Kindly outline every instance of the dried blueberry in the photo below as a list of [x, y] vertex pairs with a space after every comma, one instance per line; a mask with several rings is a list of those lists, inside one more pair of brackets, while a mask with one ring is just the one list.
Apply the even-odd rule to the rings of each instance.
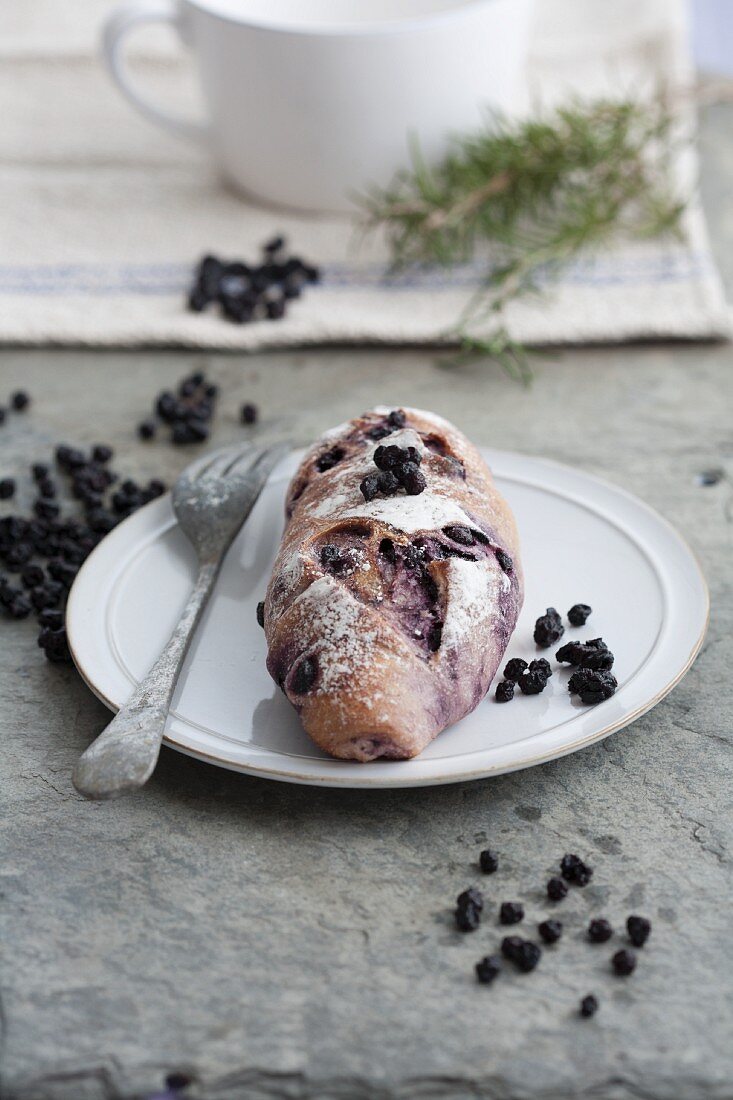
[[479, 859], [479, 863], [481, 871], [486, 874], [491, 874], [497, 871], [499, 864], [497, 855], [491, 849], [485, 849], [480, 854]]
[[18, 570], [31, 560], [33, 553], [33, 547], [30, 543], [21, 541], [14, 544], [4, 551], [4, 560], [9, 569], [14, 570]]
[[540, 960], [542, 952], [538, 945], [517, 936], [503, 938], [501, 947], [502, 953], [508, 959], [522, 972], [529, 972], [535, 968]]
[[404, 454], [402, 448], [396, 445], [380, 445], [375, 450], [373, 458], [374, 463], [381, 471], [391, 470], [404, 460]]
[[453, 541], [466, 546], [471, 546], [475, 545], [475, 538], [471, 531], [468, 527], [461, 525], [453, 525], [443, 528], [443, 531], [446, 536]]
[[592, 993], [582, 998], [580, 1004], [579, 1013], [581, 1017], [586, 1018], [592, 1017], [598, 1009], [599, 1003], [597, 999]]
[[92, 458], [95, 463], [104, 464], [111, 460], [113, 456], [112, 448], [104, 444], [96, 444], [92, 450]]
[[455, 922], [458, 929], [463, 932], [474, 931], [479, 926], [481, 917], [480, 911], [474, 904], [468, 904], [464, 906], [458, 906], [455, 911]]
[[528, 667], [519, 678], [519, 687], [524, 694], [531, 695], [540, 694], [545, 688], [548, 682], [548, 678], [543, 672], [531, 671]]
[[291, 691], [296, 694], [305, 694], [311, 690], [317, 678], [318, 668], [316, 660], [306, 656], [301, 660], [296, 669], [291, 681]]
[[560, 639], [564, 631], [561, 619], [556, 609], [552, 607], [548, 607], [545, 614], [536, 620], [534, 631], [534, 639], [536, 644], [542, 648], [548, 648]]
[[640, 948], [645, 944], [651, 932], [651, 922], [646, 918], [636, 915], [630, 915], [627, 920], [626, 925], [629, 938], [635, 947]]
[[316, 469], [320, 472], [324, 472], [331, 469], [341, 461], [345, 457], [345, 452], [343, 448], [339, 446], [334, 446], [321, 454], [316, 461]]
[[578, 855], [569, 853], [564, 855], [560, 863], [560, 867], [562, 876], [568, 883], [582, 887], [587, 885], [593, 875], [593, 869], [582, 860]]
[[400, 489], [400, 484], [394, 473], [390, 470], [385, 470], [378, 475], [378, 481], [379, 491], [386, 496], [394, 495]]
[[156, 428], [155, 421], [148, 419], [143, 421], [138, 425], [137, 432], [140, 438], [144, 440], [150, 440], [155, 436]]
[[252, 403], [246, 403], [241, 406], [240, 413], [240, 417], [241, 423], [248, 425], [256, 424], [259, 413], [256, 405]]
[[511, 658], [505, 667], [504, 674], [505, 679], [515, 683], [518, 682], [522, 674], [528, 667], [527, 662], [520, 658]]
[[41, 463], [36, 463], [31, 466], [32, 477], [36, 482], [44, 479], [49, 476], [50, 471], [48, 465]]
[[456, 897], [456, 903], [458, 907], [464, 907], [468, 905], [473, 905], [480, 911], [484, 908], [484, 900], [482, 892], [477, 887], [469, 887]]
[[394, 431], [405, 426], [406, 420], [406, 413], [401, 409], [397, 409], [390, 412], [387, 417], [387, 423]]
[[505, 902], [501, 904], [499, 914], [499, 920], [501, 924], [506, 925], [518, 923], [522, 921], [524, 917], [524, 909], [521, 903], [513, 902]]
[[38, 645], [43, 649], [47, 659], [55, 663], [66, 663], [71, 661], [71, 655], [69, 650], [66, 631], [63, 627], [58, 630], [52, 630], [44, 627], [38, 637]]
[[43, 583], [45, 576], [43, 569], [39, 566], [34, 564], [28, 564], [22, 570], [20, 576], [21, 581], [24, 587], [29, 589]]
[[0, 479], [0, 499], [10, 499], [14, 495], [16, 488], [15, 480], [11, 478]]
[[379, 547], [379, 551], [389, 563], [394, 564], [396, 559], [395, 548], [393, 541], [388, 538], [383, 538], [380, 542]]
[[587, 932], [588, 938], [592, 943], [603, 943], [608, 941], [613, 935], [613, 928], [608, 920], [602, 918], [598, 918], [590, 921]]
[[629, 949], [621, 949], [613, 955], [611, 962], [615, 974], [619, 976], [629, 976], [634, 970], [637, 963], [637, 959], [635, 953]]
[[568, 689], [571, 694], [578, 694], [582, 702], [587, 705], [595, 705], [611, 697], [616, 691], [618, 684], [613, 674], [607, 671], [599, 671], [588, 669], [580, 669], [571, 676], [568, 682]]
[[407, 495], [412, 496], [420, 495], [427, 488], [427, 483], [425, 477], [415, 464], [410, 463], [406, 463], [403, 468], [402, 479], [402, 484]]
[[539, 658], [531, 661], [528, 667], [528, 672], [544, 676], [546, 679], [552, 676], [552, 670], [548, 661], [543, 658]]
[[24, 411], [30, 403], [30, 396], [24, 391], [15, 391], [11, 397], [11, 406], [16, 411]]
[[380, 491], [379, 481], [380, 475], [374, 474], [369, 474], [360, 482], [360, 490], [366, 502], [369, 502], [375, 498]]
[[515, 690], [515, 683], [510, 680], [502, 680], [497, 686], [495, 694], [496, 701], [500, 703], [505, 703], [510, 701], [513, 699]]
[[556, 943], [560, 938], [564, 927], [560, 921], [553, 919], [549, 919], [542, 922], [538, 925], [538, 930], [541, 937], [545, 943], [551, 944]]
[[560, 877], [551, 877], [548, 882], [546, 889], [548, 898], [553, 901], [559, 901], [564, 899], [568, 893], [568, 886]]
[[572, 625], [577, 627], [585, 625], [588, 618], [592, 612], [592, 608], [588, 605], [580, 603], [572, 606], [567, 613], [568, 620]]
[[501, 970], [501, 960], [497, 955], [483, 957], [475, 966], [475, 969], [478, 981], [483, 984], [489, 984], [493, 982]]
[[599, 670], [610, 670], [614, 663], [614, 656], [602, 638], [588, 640], [584, 643], [576, 642], [568, 642], [557, 651], [556, 658], [560, 663], [567, 663], [574, 666]]
[[513, 568], [513, 558], [502, 549], [496, 549], [496, 558], [502, 570], [506, 573], [512, 572]]
[[53, 630], [59, 630], [64, 624], [64, 616], [62, 611], [58, 610], [53, 610], [49, 608], [43, 608], [37, 616], [39, 625], [43, 627], [47, 627]]

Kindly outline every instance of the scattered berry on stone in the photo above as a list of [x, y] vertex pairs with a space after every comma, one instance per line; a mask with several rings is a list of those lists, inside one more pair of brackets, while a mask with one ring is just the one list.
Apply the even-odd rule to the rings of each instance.
[[602, 918], [598, 918], [590, 921], [587, 932], [589, 941], [593, 943], [605, 943], [613, 936], [613, 928], [608, 920]]
[[23, 411], [30, 405], [30, 398], [26, 391], [15, 391], [11, 397], [11, 407], [16, 411]]
[[256, 609], [256, 614], [257, 622], [260, 627], [264, 627], [264, 608], [265, 606], [264, 601], [258, 601]]
[[598, 1009], [599, 1005], [598, 999], [593, 994], [589, 994], [582, 998], [580, 1004], [579, 1013], [581, 1017], [586, 1018], [592, 1017]]
[[568, 689], [571, 694], [578, 694], [582, 702], [587, 705], [595, 705], [613, 696], [618, 686], [616, 678], [608, 671], [598, 671], [590, 669], [580, 669], [571, 676], [568, 682]]
[[139, 437], [144, 440], [150, 440], [155, 436], [156, 430], [156, 426], [153, 420], [148, 419], [143, 421], [139, 424], [137, 429]]
[[588, 605], [580, 603], [572, 606], [567, 613], [568, 620], [574, 627], [579, 627], [584, 625], [592, 612], [592, 608]]
[[564, 927], [560, 921], [553, 919], [549, 919], [542, 922], [538, 925], [538, 930], [541, 937], [546, 944], [555, 944], [560, 938]]
[[490, 849], [485, 849], [480, 853], [479, 860], [480, 869], [485, 874], [492, 874], [497, 871], [499, 864], [497, 855]]
[[9, 499], [14, 496], [16, 488], [15, 480], [11, 478], [2, 478], [0, 481], [0, 499]]
[[503, 549], [496, 549], [496, 559], [502, 570], [506, 573], [512, 572], [513, 568], [513, 560], [510, 555], [506, 553]]
[[318, 671], [318, 667], [315, 659], [308, 657], [304, 657], [297, 666], [291, 682], [291, 690], [296, 694], [305, 694], [310, 691], [316, 680]]
[[499, 920], [502, 925], [509, 925], [519, 923], [524, 919], [524, 909], [521, 903], [513, 902], [505, 902], [501, 904], [499, 914]]
[[528, 663], [520, 658], [513, 658], [508, 661], [503, 674], [506, 680], [509, 680], [515, 683], [518, 682], [522, 674], [528, 667]]
[[533, 636], [536, 644], [542, 648], [548, 648], [557, 642], [564, 633], [564, 629], [561, 618], [556, 609], [552, 607], [548, 607], [545, 614], [536, 620]]
[[646, 918], [636, 915], [630, 915], [626, 921], [626, 925], [629, 938], [635, 947], [640, 948], [645, 944], [651, 932], [651, 921]]
[[501, 960], [497, 955], [483, 957], [476, 965], [475, 968], [478, 982], [484, 984], [491, 984], [501, 971]]
[[525, 940], [518, 936], [512, 936], [503, 938], [501, 946], [502, 954], [508, 959], [522, 972], [529, 972], [535, 968], [539, 962], [542, 954], [540, 947], [531, 941]]
[[95, 463], [101, 464], [105, 464], [110, 461], [113, 456], [113, 452], [112, 448], [105, 444], [95, 444], [92, 450], [92, 458]]
[[635, 953], [629, 949], [621, 949], [612, 956], [611, 964], [615, 974], [619, 976], [629, 976], [634, 970], [637, 963], [637, 959]]
[[548, 882], [546, 887], [548, 898], [552, 901], [559, 901], [564, 899], [568, 893], [568, 887], [561, 877], [552, 877]]
[[586, 886], [590, 881], [593, 875], [593, 869], [589, 866], [576, 854], [569, 853], [563, 856], [560, 865], [562, 877], [569, 883], [582, 887]]
[[242, 405], [240, 411], [240, 419], [243, 424], [248, 425], [252, 425], [256, 423], [258, 418], [258, 407], [254, 404], [249, 402]]
[[47, 627], [53, 630], [59, 630], [64, 624], [64, 616], [62, 611], [49, 608], [43, 608], [38, 615], [38, 622], [41, 627]]
[[31, 467], [31, 473], [34, 480], [38, 482], [45, 479], [49, 476], [50, 470], [48, 464], [38, 463], [34, 463]]
[[477, 929], [480, 923], [481, 915], [479, 909], [472, 905], [456, 908], [455, 915], [455, 922], [458, 929], [464, 932], [473, 931]]
[[21, 571], [20, 578], [22, 583], [25, 588], [30, 589], [35, 587], [43, 583], [45, 579], [45, 575], [43, 569], [39, 566], [35, 564], [27, 564]]
[[472, 905], [480, 911], [484, 908], [484, 900], [482, 892], [477, 887], [469, 887], [456, 897], [456, 903], [459, 908], [464, 907], [468, 905]]
[[602, 638], [588, 640], [584, 643], [576, 642], [569, 642], [562, 646], [556, 653], [556, 658], [559, 662], [582, 668], [588, 668], [598, 670], [610, 670], [614, 663], [614, 656]]
[[68, 645], [66, 631], [63, 627], [58, 630], [52, 630], [48, 628], [43, 628], [38, 637], [38, 644], [43, 650], [48, 660], [55, 663], [67, 663], [71, 661], [71, 656]]

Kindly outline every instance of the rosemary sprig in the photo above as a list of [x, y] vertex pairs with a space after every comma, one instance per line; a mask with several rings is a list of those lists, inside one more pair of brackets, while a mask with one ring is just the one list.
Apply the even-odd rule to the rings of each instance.
[[668, 170], [675, 116], [661, 93], [650, 102], [598, 100], [586, 103], [574, 101], [548, 115], [517, 122], [493, 117], [482, 132], [455, 139], [451, 153], [434, 168], [427, 165], [416, 142], [411, 145], [411, 167], [399, 174], [387, 189], [373, 189], [362, 198], [366, 229], [385, 231], [394, 270], [413, 264], [447, 266], [486, 256], [486, 277], [447, 336], [454, 337], [465, 352], [489, 355], [524, 382], [529, 378], [528, 349], [510, 337], [504, 317], [505, 306], [518, 297], [537, 290], [581, 252], [600, 248], [621, 235], [652, 237], [676, 231], [686, 202], [674, 193]]

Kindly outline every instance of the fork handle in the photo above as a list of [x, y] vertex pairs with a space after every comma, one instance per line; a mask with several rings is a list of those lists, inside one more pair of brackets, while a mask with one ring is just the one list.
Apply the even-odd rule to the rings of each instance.
[[112, 799], [135, 790], [145, 784], [155, 767], [159, 755], [170, 704], [180, 671], [196, 628], [213, 589], [221, 564], [220, 560], [200, 564], [197, 578], [177, 624], [162, 652], [148, 673], [113, 719], [78, 760], [72, 776], [74, 785], [81, 794], [90, 799]]

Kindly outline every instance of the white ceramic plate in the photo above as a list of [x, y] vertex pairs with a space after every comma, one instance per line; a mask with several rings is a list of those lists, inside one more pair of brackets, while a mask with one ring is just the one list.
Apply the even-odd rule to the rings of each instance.
[[[616, 655], [617, 694], [596, 707], [585, 707], [566, 691], [570, 671], [557, 671], [541, 696], [517, 696], [510, 704], [496, 704], [492, 691], [472, 714], [440, 735], [416, 760], [365, 764], [337, 761], [322, 754], [307, 738], [293, 709], [265, 671], [265, 636], [256, 623], [256, 603], [262, 599], [282, 529], [284, 489], [301, 455], [290, 455], [272, 476], [226, 560], [216, 589], [183, 670], [166, 731], [166, 743], [183, 752], [231, 769], [289, 782], [363, 788], [431, 785], [484, 777], [537, 764], [579, 749], [623, 727], [657, 703], [688, 670], [702, 643], [709, 613], [706, 583], [689, 548], [666, 521], [628, 493], [577, 470], [527, 456], [488, 450], [484, 454], [519, 523], [526, 583], [525, 607], [506, 656], [538, 657], [532, 638], [533, 621], [551, 604], [563, 614], [576, 602], [590, 603], [594, 611], [585, 628], [568, 628], [563, 640], [603, 636]], [[143, 508], [107, 536], [80, 570], [69, 599], [66, 624], [75, 661], [88, 686], [112, 709], [118, 709], [151, 665], [171, 632], [194, 578], [194, 554], [175, 522], [168, 496]]]

